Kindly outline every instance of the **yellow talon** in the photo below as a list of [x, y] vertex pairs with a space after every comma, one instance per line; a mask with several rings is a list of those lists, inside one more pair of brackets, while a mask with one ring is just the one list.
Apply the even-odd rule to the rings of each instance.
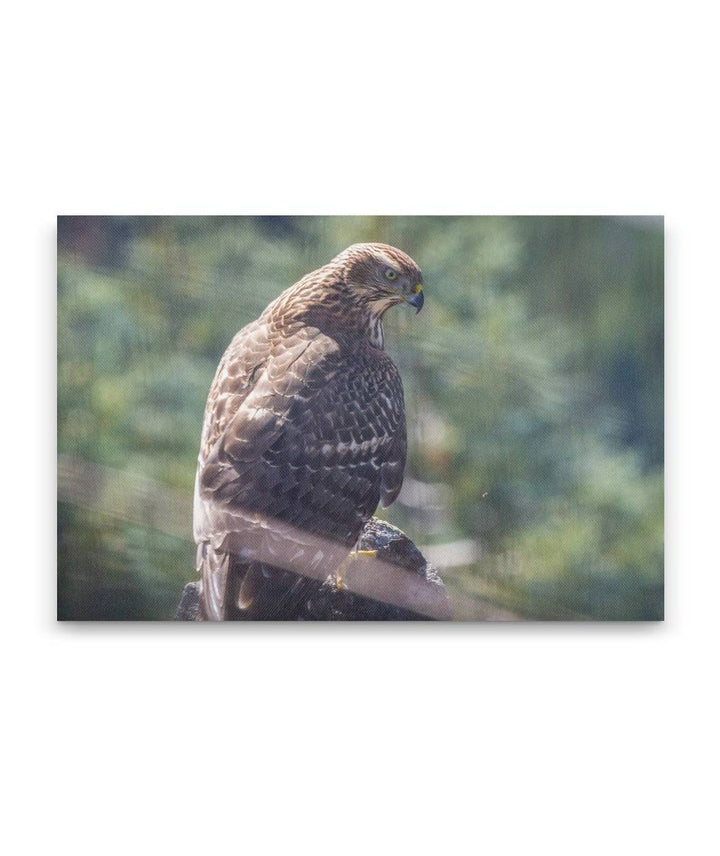
[[375, 559], [377, 556], [377, 550], [363, 550], [355, 549], [341, 562], [336, 571], [335, 577], [336, 587], [339, 589], [346, 589], [345, 577], [345, 573], [350, 562], [361, 558], [366, 559]]

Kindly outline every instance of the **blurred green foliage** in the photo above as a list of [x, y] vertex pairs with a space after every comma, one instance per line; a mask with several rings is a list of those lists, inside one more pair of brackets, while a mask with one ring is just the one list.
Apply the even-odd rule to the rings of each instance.
[[[419, 318], [398, 308], [386, 316], [386, 346], [400, 367], [406, 390], [410, 446], [408, 478], [440, 489], [441, 503], [399, 502], [385, 513], [420, 545], [470, 538], [480, 544], [478, 559], [469, 566], [449, 568], [443, 574], [449, 589], [469, 597], [488, 598], [529, 617], [634, 619], [663, 617], [663, 227], [660, 218], [516, 217], [68, 217], [58, 222], [58, 453], [138, 476], [186, 493], [188, 521], [203, 406], [217, 362], [236, 330], [257, 316], [279, 292], [353, 242], [379, 239], [411, 254], [424, 270], [426, 306]], [[60, 618], [163, 618], [171, 615], [183, 583], [193, 577], [191, 530], [168, 533], [66, 497], [59, 503], [58, 598]]]

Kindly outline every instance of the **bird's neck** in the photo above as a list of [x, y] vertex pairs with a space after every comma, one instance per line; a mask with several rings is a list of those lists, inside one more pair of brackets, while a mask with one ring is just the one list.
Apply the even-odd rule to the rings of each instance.
[[349, 290], [342, 288], [330, 290], [325, 287], [319, 287], [311, 280], [303, 280], [282, 294], [265, 311], [282, 328], [289, 331], [296, 322], [316, 327], [324, 333], [347, 343], [358, 342], [364, 339], [377, 349], [384, 349], [384, 333], [382, 317], [387, 308], [386, 304], [368, 305]]
[[372, 346], [379, 349], [384, 349], [384, 330], [382, 316], [368, 311], [364, 320], [365, 325], [366, 335]]

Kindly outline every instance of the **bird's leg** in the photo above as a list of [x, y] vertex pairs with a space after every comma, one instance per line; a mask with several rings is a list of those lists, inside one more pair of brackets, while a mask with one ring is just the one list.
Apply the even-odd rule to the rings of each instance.
[[360, 559], [375, 559], [377, 556], [377, 550], [362, 550], [356, 545], [353, 551], [341, 562], [336, 571], [336, 587], [339, 589], [346, 589], [345, 578], [345, 574], [351, 561], [356, 561]]
[[346, 588], [345, 581], [345, 574], [348, 566], [353, 557], [354, 553], [351, 553], [344, 558], [336, 570], [335, 577], [335, 582], [337, 590], [343, 590]]

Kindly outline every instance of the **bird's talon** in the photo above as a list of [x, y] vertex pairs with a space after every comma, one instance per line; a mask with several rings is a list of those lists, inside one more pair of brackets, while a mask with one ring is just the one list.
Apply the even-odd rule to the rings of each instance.
[[337, 569], [335, 576], [335, 585], [338, 590], [346, 590], [347, 586], [345, 582], [345, 573], [350, 562], [354, 560], [363, 559], [376, 559], [378, 551], [376, 549], [370, 550], [362, 550], [355, 548], [343, 561]]

